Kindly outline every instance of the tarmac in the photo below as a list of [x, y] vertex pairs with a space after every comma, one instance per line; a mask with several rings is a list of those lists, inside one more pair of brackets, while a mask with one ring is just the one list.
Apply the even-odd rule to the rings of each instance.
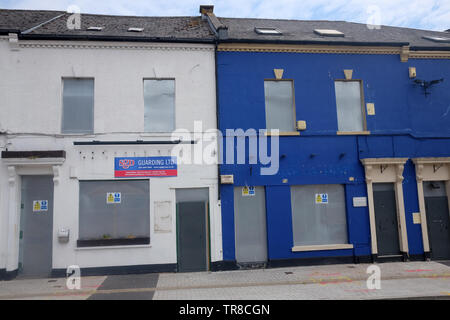
[[81, 277], [81, 287], [77, 289], [69, 289], [66, 284], [66, 278], [42, 279], [16, 279], [8, 281], [0, 281], [0, 300], [156, 300], [324, 300], [422, 299], [439, 300], [450, 300], [450, 261], [424, 261], [422, 262], [395, 262], [374, 264], [378, 267], [381, 275], [378, 289], [369, 264], [345, 264], [242, 270], [211, 272], [132, 274], [126, 275], [94, 276]]

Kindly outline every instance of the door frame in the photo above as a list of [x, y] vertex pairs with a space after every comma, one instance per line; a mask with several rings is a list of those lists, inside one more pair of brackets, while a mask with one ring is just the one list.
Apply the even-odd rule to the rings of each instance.
[[[18, 271], [19, 265], [19, 242], [20, 232], [17, 232], [20, 225], [21, 201], [21, 176], [26, 175], [46, 175], [53, 176], [54, 187], [53, 192], [53, 222], [55, 215], [56, 204], [58, 186], [60, 181], [60, 169], [66, 158], [2, 158], [2, 162], [7, 166], [8, 178], [8, 196], [7, 200], [8, 204], [7, 219], [6, 223], [7, 227], [7, 233], [6, 272], [10, 272], [14, 273]], [[56, 232], [54, 223], [52, 233]], [[54, 261], [54, 256], [51, 260]]]
[[236, 264], [240, 265], [251, 264], [255, 265], [257, 263], [264, 263], [265, 267], [269, 262], [269, 247], [268, 228], [267, 223], [268, 219], [267, 212], [267, 185], [254, 185], [254, 187], [261, 187], [263, 190], [262, 194], [264, 195], [264, 214], [265, 226], [265, 230], [266, 252], [266, 261], [244, 262], [238, 262], [236, 256], [237, 247], [236, 236], [236, 223], [235, 194], [235, 188], [250, 187], [247, 185], [233, 185], [233, 218], [234, 222], [233, 231], [234, 241], [233, 239], [234, 245], [234, 257]]
[[[22, 274], [24, 265], [23, 264], [26, 256], [24, 252], [25, 248], [25, 237], [27, 237], [27, 233], [25, 231], [27, 223], [26, 212], [24, 212], [25, 205], [24, 204], [24, 196], [26, 193], [23, 187], [23, 180], [25, 177], [29, 177], [33, 179], [35, 177], [44, 177], [47, 179], [52, 179], [54, 177], [50, 174], [40, 175], [24, 175], [20, 175], [21, 186], [20, 209], [19, 223], [18, 227], [19, 233], [19, 251], [18, 274]], [[54, 194], [54, 183], [52, 180], [51, 185], [52, 200], [49, 204], [49, 209], [52, 208], [51, 217], [51, 226], [50, 231], [44, 231], [49, 232], [52, 240], [50, 244], [50, 269], [48, 275], [50, 276], [52, 270], [53, 260], [53, 233], [54, 217], [53, 212]], [[33, 277], [47, 277], [43, 274], [36, 274], [38, 275], [33, 275]], [[22, 247], [20, 243], [22, 239]], [[27, 199], [30, 200], [30, 198]]]
[[373, 189], [373, 183], [394, 183], [395, 196], [396, 200], [396, 210], [398, 225], [398, 230], [400, 249], [401, 253], [405, 256], [408, 256], [409, 252], [407, 237], [406, 219], [405, 214], [403, 190], [402, 183], [404, 178], [403, 176], [404, 166], [408, 159], [409, 158], [368, 158], [364, 159], [360, 159], [365, 169], [365, 175], [368, 199], [369, 219], [370, 223], [371, 243], [371, 251], [373, 257], [378, 257], [378, 252], [374, 204]]
[[[209, 187], [200, 187], [186, 188], [177, 188], [174, 190], [189, 189], [208, 188], [208, 201], [205, 206], [205, 219], [206, 219], [205, 223], [206, 245], [206, 271], [211, 271], [211, 244], [210, 211]], [[179, 217], [178, 203], [175, 198], [175, 209], [176, 231], [176, 250], [177, 268], [177, 272], [179, 272], [178, 262], [179, 254], [179, 222], [178, 215]]]
[[[423, 186], [423, 181], [444, 181], [445, 183], [447, 196], [449, 203], [449, 209], [450, 207], [450, 157], [426, 157], [424, 158], [413, 158], [412, 160], [415, 165], [417, 187], [420, 216], [420, 220], [422, 235], [422, 239], [425, 257], [429, 260], [431, 258], [430, 251], [430, 245], [428, 232], [427, 219]], [[450, 218], [450, 211], [449, 216]]]

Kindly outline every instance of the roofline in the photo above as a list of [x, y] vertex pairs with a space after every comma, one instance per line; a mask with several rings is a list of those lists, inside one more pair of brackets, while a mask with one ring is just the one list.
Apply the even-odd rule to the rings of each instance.
[[[253, 39], [220, 39], [217, 37], [212, 37], [208, 39], [201, 38], [197, 39], [189, 38], [133, 37], [128, 36], [86, 35], [40, 34], [22, 34], [18, 29], [0, 29], [0, 34], [17, 33], [20, 40], [63, 40], [86, 41], [99, 41], [142, 42], [195, 43], [199, 44], [232, 43], [272, 44], [311, 45], [333, 45], [356, 46], [395, 47], [409, 46], [410, 42], [383, 42], [331, 41], [297, 40]], [[408, 48], [412, 51], [450, 51], [450, 46], [412, 46]]]
[[90, 41], [104, 41], [135, 42], [160, 42], [183, 43], [213, 44], [215, 43], [215, 38], [208, 39], [198, 38], [200, 39], [186, 38], [178, 38], [156, 37], [143, 37], [121, 36], [95, 35], [74, 35], [52, 34], [19, 34], [19, 39], [24, 40], [61, 40]]
[[21, 31], [18, 29], [0, 29], [0, 35], [8, 35], [10, 33], [15, 33], [20, 34]]
[[410, 51], [450, 51], [450, 46], [435, 47], [425, 46], [412, 46], [411, 48], [410, 46]]
[[[248, 43], [271, 44], [285, 44], [306, 45], [310, 44], [321, 45], [337, 45], [360, 46], [368, 46], [399, 47], [408, 46], [411, 44], [408, 42], [372, 42], [350, 41], [326, 41], [304, 40], [286, 40], [264, 39], [234, 39], [231, 38], [227, 39], [222, 39], [218, 42], [225, 43]], [[436, 47], [436, 50], [441, 48], [440, 47]]]

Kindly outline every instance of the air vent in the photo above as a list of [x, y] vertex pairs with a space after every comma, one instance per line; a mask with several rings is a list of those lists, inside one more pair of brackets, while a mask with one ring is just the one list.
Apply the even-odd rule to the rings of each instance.
[[450, 43], [450, 38], [445, 37], [431, 36], [424, 36], [421, 38], [435, 42], [444, 43]]
[[93, 26], [91, 26], [86, 29], [89, 31], [102, 31], [103, 27]]
[[143, 32], [144, 28], [131, 27], [126, 31], [131, 32]]
[[282, 32], [275, 28], [271, 28], [255, 27], [254, 31], [258, 34], [271, 35], [281, 35], [282, 33]]
[[314, 29], [314, 33], [315, 33], [322, 36], [333, 37], [344, 37], [345, 35], [345, 34], [337, 30], [331, 29]]

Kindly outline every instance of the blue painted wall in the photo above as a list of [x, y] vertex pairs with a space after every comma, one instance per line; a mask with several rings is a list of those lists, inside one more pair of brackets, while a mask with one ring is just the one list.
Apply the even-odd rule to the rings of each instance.
[[[427, 60], [411, 59], [403, 64], [397, 55], [318, 54], [282, 53], [224, 52], [218, 51], [218, 73], [219, 127], [224, 134], [226, 129], [265, 129], [264, 79], [274, 79], [273, 68], [284, 69], [283, 79], [294, 79], [296, 112], [297, 120], [307, 120], [307, 130], [301, 132], [301, 136], [280, 137], [280, 167], [277, 175], [263, 176], [259, 174], [260, 165], [224, 164], [220, 166], [220, 174], [234, 174], [234, 185], [221, 185], [223, 242], [224, 260], [234, 260], [234, 232], [233, 187], [247, 185], [266, 186], [266, 198], [268, 254], [270, 260], [306, 257], [323, 257], [356, 255], [360, 256], [371, 255], [368, 208], [353, 208], [352, 197], [367, 196], [362, 158], [393, 157], [435, 157], [450, 156], [450, 60]], [[349, 243], [355, 244], [353, 250], [318, 251], [293, 253], [292, 223], [289, 186], [300, 184], [345, 184]], [[337, 122], [334, 80], [344, 78], [343, 69], [353, 69], [353, 79], [363, 79], [365, 103], [371, 102], [375, 104], [376, 115], [366, 117], [370, 136], [336, 136]], [[403, 182], [408, 239], [410, 254], [422, 254], [423, 250], [420, 225], [413, 225], [412, 212], [418, 212], [418, 204], [414, 164], [409, 160], [405, 166]], [[436, 85], [430, 89], [430, 95], [425, 96], [422, 88], [412, 82], [408, 75], [408, 66], [416, 66], [418, 79], [430, 80], [445, 78], [444, 82]]]

